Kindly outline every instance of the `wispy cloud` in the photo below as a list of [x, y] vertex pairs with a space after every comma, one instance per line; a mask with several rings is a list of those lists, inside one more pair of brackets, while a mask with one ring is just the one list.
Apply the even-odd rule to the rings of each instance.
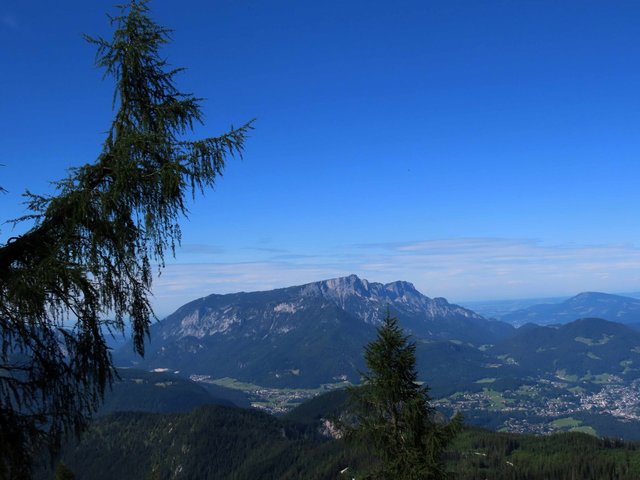
[[[640, 249], [633, 245], [549, 245], [530, 239], [457, 238], [415, 242], [340, 246], [329, 252], [281, 255], [265, 256], [260, 261], [183, 264], [169, 265], [154, 286], [158, 312], [167, 313], [190, 300], [210, 294], [272, 289], [355, 273], [372, 281], [387, 282], [397, 280], [409, 280], [426, 295], [446, 297], [454, 301], [563, 295], [569, 295], [588, 290], [615, 292], [637, 290], [640, 283]], [[239, 258], [236, 251], [232, 258]]]

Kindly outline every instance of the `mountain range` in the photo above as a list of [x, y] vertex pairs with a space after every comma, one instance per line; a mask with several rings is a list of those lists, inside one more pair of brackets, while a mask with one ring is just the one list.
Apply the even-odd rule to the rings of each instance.
[[362, 349], [375, 335], [376, 328], [388, 310], [399, 319], [401, 325], [417, 339], [436, 341], [453, 340], [474, 345], [494, 343], [513, 334], [515, 328], [506, 323], [487, 319], [465, 308], [448, 303], [444, 298], [430, 298], [418, 292], [411, 283], [401, 281], [384, 284], [371, 282], [351, 276], [269, 291], [208, 296], [189, 303], [152, 327], [151, 336], [144, 360], [132, 355], [130, 345], [120, 350], [116, 356], [117, 364], [148, 369], [165, 368], [187, 375], [230, 377], [259, 385], [279, 387], [312, 387], [343, 380], [357, 382], [363, 366]]

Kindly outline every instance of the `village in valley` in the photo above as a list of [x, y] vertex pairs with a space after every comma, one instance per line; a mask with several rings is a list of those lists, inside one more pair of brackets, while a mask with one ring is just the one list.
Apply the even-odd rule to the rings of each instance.
[[488, 387], [476, 392], [458, 392], [451, 396], [434, 401], [434, 405], [449, 411], [459, 411], [464, 414], [476, 411], [494, 412], [504, 418], [499, 430], [517, 433], [535, 433], [539, 434], [565, 430], [580, 431], [596, 434], [592, 427], [583, 425], [580, 420], [573, 419], [572, 415], [588, 413], [612, 416], [624, 422], [635, 422], [640, 420], [640, 379], [625, 384], [622, 379], [614, 375], [597, 377], [596, 382], [589, 384], [588, 389], [555, 379], [540, 379], [535, 383], [524, 385], [513, 391], [509, 390], [499, 392]]

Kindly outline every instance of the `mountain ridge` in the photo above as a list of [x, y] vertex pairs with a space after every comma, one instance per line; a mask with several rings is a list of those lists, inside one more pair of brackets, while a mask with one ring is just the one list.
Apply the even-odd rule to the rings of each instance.
[[504, 323], [487, 319], [476, 313], [440, 298], [431, 299], [418, 291], [410, 282], [398, 281], [385, 284], [373, 282], [351, 275], [268, 291], [214, 294], [189, 302], [152, 327], [146, 358], [141, 360], [125, 354], [117, 355], [121, 365], [137, 365], [144, 368], [168, 368], [188, 374], [210, 375], [218, 378], [228, 376], [263, 385], [284, 385], [288, 382], [302, 386], [314, 386], [342, 379], [357, 381], [363, 365], [362, 347], [375, 336], [375, 328], [389, 309], [409, 333], [420, 339], [455, 340], [478, 344], [492, 343], [513, 333], [513, 327]]

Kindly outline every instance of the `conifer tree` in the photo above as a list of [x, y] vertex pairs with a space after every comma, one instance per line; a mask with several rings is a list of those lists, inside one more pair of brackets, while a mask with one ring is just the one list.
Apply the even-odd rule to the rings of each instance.
[[350, 396], [354, 418], [353, 426], [347, 428], [347, 439], [362, 444], [378, 461], [371, 471], [364, 473], [363, 478], [396, 480], [439, 479], [446, 478], [442, 454], [460, 426], [460, 418], [456, 417], [447, 425], [437, 423], [434, 419], [435, 409], [431, 406], [427, 387], [419, 385], [417, 378], [415, 353], [416, 347], [402, 331], [397, 320], [388, 313], [377, 331], [377, 339], [366, 345], [364, 354], [368, 372], [362, 373], [362, 385], [350, 388]]
[[162, 268], [166, 252], [172, 253], [180, 240], [179, 220], [185, 214], [187, 197], [214, 185], [229, 158], [241, 154], [251, 122], [219, 136], [193, 141], [184, 139], [195, 124], [203, 121], [198, 97], [180, 92], [174, 82], [179, 69], [171, 69], [159, 52], [171, 31], [155, 23], [150, 17], [146, 0], [132, 1], [112, 17], [113, 39], [86, 38], [97, 46], [96, 62], [115, 82], [114, 117], [97, 160], [69, 171], [52, 196], [28, 195], [31, 214], [21, 220], [33, 222], [27, 231], [0, 247], [0, 478], [28, 478], [32, 461], [44, 445], [55, 451], [66, 434], [82, 430], [113, 378], [111, 357], [105, 341], [105, 332], [121, 332], [130, 323], [135, 351], [141, 354], [153, 314], [149, 298], [155, 264]]

